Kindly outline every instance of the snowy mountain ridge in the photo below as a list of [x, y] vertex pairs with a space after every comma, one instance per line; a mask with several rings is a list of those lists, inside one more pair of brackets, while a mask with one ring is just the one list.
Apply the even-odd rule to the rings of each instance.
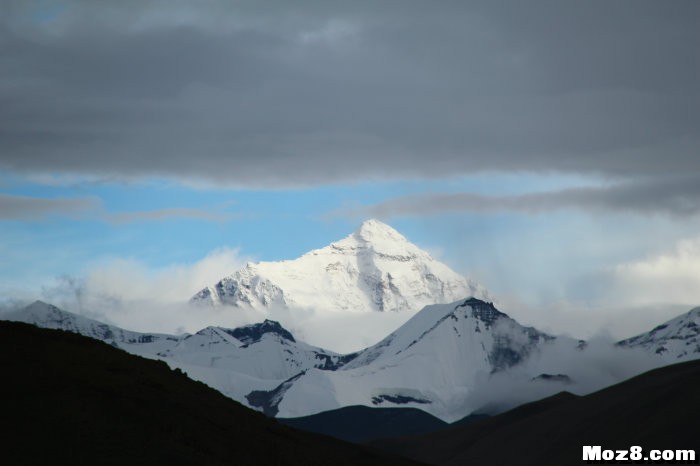
[[135, 332], [127, 330], [63, 310], [53, 305], [40, 301], [36, 301], [21, 310], [2, 315], [0, 317], [4, 320], [18, 321], [33, 324], [39, 327], [69, 331], [107, 342], [115, 346], [138, 344], [153, 344], [159, 342], [167, 346], [167, 342], [175, 342], [178, 337], [165, 334]]
[[200, 291], [192, 298], [190, 302], [217, 306], [222, 305], [268, 309], [278, 306], [288, 308], [310, 308], [325, 311], [408, 311], [415, 312], [430, 304], [453, 302], [465, 296], [489, 297], [481, 285], [458, 274], [410, 242], [396, 230], [377, 220], [368, 220], [349, 236], [326, 247], [311, 251], [294, 260], [251, 263], [215, 284]]

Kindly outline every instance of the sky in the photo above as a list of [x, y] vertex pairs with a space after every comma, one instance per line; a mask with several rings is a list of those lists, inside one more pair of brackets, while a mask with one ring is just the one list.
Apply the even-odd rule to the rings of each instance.
[[585, 338], [599, 333], [625, 338], [700, 304], [700, 47], [700, 3], [693, 1], [397, 1], [96, 1], [8, 0], [0, 4], [0, 301], [6, 306], [41, 298], [136, 329], [191, 328], [222, 316], [195, 317], [174, 309], [192, 294], [249, 261], [290, 259], [350, 234], [365, 218], [380, 218], [457, 271], [483, 283], [506, 313], [531, 326]]

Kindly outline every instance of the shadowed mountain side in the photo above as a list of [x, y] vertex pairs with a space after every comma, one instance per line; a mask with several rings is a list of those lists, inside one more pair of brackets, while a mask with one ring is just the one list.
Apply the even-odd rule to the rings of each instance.
[[361, 443], [380, 438], [423, 434], [445, 429], [449, 424], [417, 408], [372, 408], [364, 406], [350, 406], [309, 416], [294, 418], [278, 418], [278, 422], [307, 431], [321, 433], [352, 442]]
[[178, 371], [171, 371], [166, 364], [132, 355], [95, 340], [77, 334], [56, 330], [40, 329], [23, 323], [0, 322], [0, 366], [3, 370], [3, 381], [0, 385], [3, 432], [0, 442], [3, 464], [81, 464], [120, 465], [160, 464], [179, 465], [284, 465], [356, 465], [415, 464], [371, 449], [345, 443], [335, 439], [294, 430], [245, 407], [201, 383], [193, 381]]
[[582, 459], [582, 445], [601, 445], [603, 449], [627, 449], [637, 445], [644, 448], [647, 455], [651, 449], [693, 449], [700, 454], [700, 438], [698, 434], [698, 421], [700, 417], [700, 399], [697, 395], [700, 384], [700, 361], [691, 361], [654, 370], [589, 395], [578, 397], [565, 392], [542, 400], [524, 405], [510, 411], [467, 426], [462, 426], [427, 435], [376, 441], [371, 444], [430, 464], [449, 465], [477, 464], [482, 465], [544, 465], [585, 464]]

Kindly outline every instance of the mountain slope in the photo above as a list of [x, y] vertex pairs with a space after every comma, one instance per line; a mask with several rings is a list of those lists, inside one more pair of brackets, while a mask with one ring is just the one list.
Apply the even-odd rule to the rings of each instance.
[[5, 375], [0, 386], [0, 396], [3, 401], [2, 464], [73, 464], [130, 465], [161, 464], [182, 465], [267, 464], [294, 465], [363, 464], [374, 465], [411, 463], [394, 457], [325, 437], [300, 432], [281, 425], [168, 368], [165, 364], [130, 355], [101, 342], [72, 333], [38, 328], [15, 322], [0, 322], [0, 363]]
[[[647, 356], [639, 348], [647, 339], [633, 339], [634, 344], [602, 347], [565, 337], [556, 337], [519, 324], [487, 302], [472, 298], [448, 304], [427, 306], [380, 342], [357, 353], [341, 355], [299, 341], [278, 323], [270, 320], [234, 329], [208, 327], [192, 335], [179, 336], [131, 332], [78, 316], [40, 302], [8, 317], [42, 326], [79, 332], [135, 354], [162, 360], [234, 399], [262, 411], [270, 416], [301, 417], [350, 406], [418, 408], [449, 423], [475, 412], [492, 414], [565, 389], [583, 395], [664, 363], [653, 352]], [[669, 344], [692, 343], [696, 310], [677, 319], [678, 325], [669, 325], [649, 334], [666, 336]]]
[[643, 446], [648, 454], [651, 449], [693, 449], [700, 454], [700, 439], [697, 435], [697, 421], [700, 415], [700, 400], [697, 396], [697, 388], [700, 384], [700, 361], [691, 361], [654, 370], [592, 394], [580, 397], [565, 393], [519, 407], [506, 413], [486, 419], [470, 425], [420, 437], [411, 437], [375, 442], [374, 445], [432, 464], [447, 465], [477, 464], [482, 465], [544, 465], [585, 464], [582, 460], [582, 445], [601, 445], [603, 449], [627, 449], [635, 445]]
[[326, 247], [308, 252], [296, 260], [251, 263], [215, 284], [200, 291], [190, 300], [195, 303], [269, 309], [276, 307], [317, 309], [325, 312], [336, 311], [417, 311], [426, 305], [451, 302], [466, 296], [486, 297], [486, 293], [478, 284], [459, 275], [410, 242], [394, 229], [376, 220], [367, 220], [351, 235]]
[[133, 332], [65, 311], [53, 305], [40, 301], [36, 301], [21, 310], [1, 315], [4, 320], [18, 321], [33, 324], [43, 328], [65, 330], [100, 340], [109, 342], [116, 346], [120, 344], [129, 345], [139, 344], [148, 345], [159, 344], [165, 347], [171, 346], [177, 341], [177, 337], [171, 335]]

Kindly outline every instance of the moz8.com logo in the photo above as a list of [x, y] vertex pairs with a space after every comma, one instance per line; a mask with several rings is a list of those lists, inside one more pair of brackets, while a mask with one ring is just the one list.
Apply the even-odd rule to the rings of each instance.
[[696, 457], [695, 450], [683, 450], [679, 449], [675, 450], [651, 450], [647, 452], [640, 446], [632, 446], [628, 449], [613, 450], [611, 449], [605, 449], [599, 446], [583, 446], [582, 459], [589, 464], [617, 463], [646, 464], [698, 464]]

